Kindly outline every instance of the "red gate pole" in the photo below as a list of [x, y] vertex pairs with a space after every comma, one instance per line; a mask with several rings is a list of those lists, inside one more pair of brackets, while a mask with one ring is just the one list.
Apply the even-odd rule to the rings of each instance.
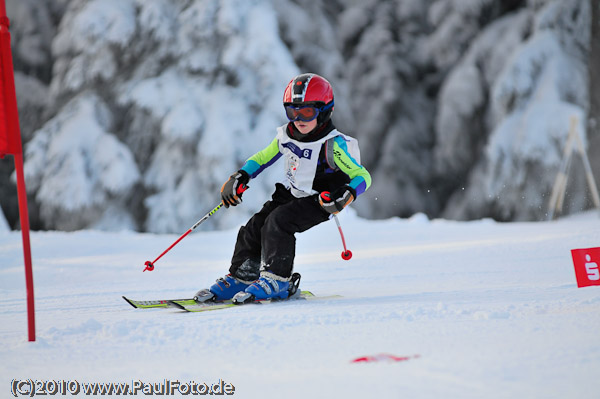
[[23, 157], [14, 79], [12, 56], [10, 44], [9, 20], [6, 14], [5, 0], [0, 0], [0, 159], [7, 154], [13, 155], [17, 180], [17, 186], [19, 210], [21, 225], [24, 256], [27, 299], [28, 325], [28, 341], [35, 341], [35, 318], [33, 276], [31, 257], [28, 208], [23, 166]]
[[23, 166], [23, 155], [20, 153], [14, 155], [15, 168], [17, 180], [18, 201], [22, 234], [23, 249], [25, 265], [26, 290], [27, 296], [28, 332], [28, 339], [31, 343], [36, 340], [34, 295], [33, 276], [31, 253], [29, 227], [29, 221], [27, 200]]

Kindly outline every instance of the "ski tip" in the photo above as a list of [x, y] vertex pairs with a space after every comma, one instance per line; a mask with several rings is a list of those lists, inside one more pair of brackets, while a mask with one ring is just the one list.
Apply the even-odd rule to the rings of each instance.
[[132, 306], [132, 307], [137, 309], [138, 307], [134, 304], [132, 303], [130, 299], [129, 299], [124, 296], [122, 296], [123, 299]]

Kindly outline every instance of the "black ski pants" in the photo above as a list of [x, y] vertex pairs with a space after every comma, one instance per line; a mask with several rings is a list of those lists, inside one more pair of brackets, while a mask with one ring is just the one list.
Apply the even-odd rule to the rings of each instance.
[[251, 218], [239, 231], [231, 263], [230, 272], [233, 276], [245, 281], [257, 280], [260, 274], [261, 263], [264, 270], [282, 278], [287, 279], [291, 277], [295, 255], [296, 240], [295, 233], [303, 232], [329, 219], [330, 214], [323, 210], [319, 204], [316, 196], [296, 198], [282, 184], [277, 183], [272, 198], [264, 204], [262, 209]]

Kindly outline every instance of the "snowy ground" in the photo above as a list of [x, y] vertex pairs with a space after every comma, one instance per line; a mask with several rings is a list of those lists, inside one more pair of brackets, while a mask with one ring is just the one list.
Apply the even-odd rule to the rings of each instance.
[[[153, 259], [178, 236], [84, 231], [72, 233], [40, 232], [32, 234], [37, 316], [37, 343], [27, 343], [24, 277], [19, 232], [0, 233], [0, 375], [0, 398], [10, 398], [13, 379], [65, 380], [87, 382], [156, 383], [167, 380], [213, 384], [221, 379], [235, 387], [234, 398], [284, 397], [303, 398], [597, 398], [600, 367], [600, 287], [576, 288], [570, 249], [600, 246], [600, 220], [595, 212], [555, 222], [498, 224], [490, 220], [464, 223], [428, 219], [418, 215], [409, 220], [365, 221], [348, 214], [340, 218], [355, 258], [347, 262], [340, 259], [341, 243], [334, 222], [326, 223], [299, 237], [296, 270], [303, 274], [303, 288], [320, 295], [341, 294], [341, 299], [248, 306], [195, 314], [171, 310], [135, 310], [120, 298], [123, 294], [138, 300], [189, 296], [226, 272], [236, 232], [195, 232], [156, 264], [156, 271], [142, 273], [144, 261]], [[352, 363], [354, 358], [385, 353], [410, 359], [398, 362]]]

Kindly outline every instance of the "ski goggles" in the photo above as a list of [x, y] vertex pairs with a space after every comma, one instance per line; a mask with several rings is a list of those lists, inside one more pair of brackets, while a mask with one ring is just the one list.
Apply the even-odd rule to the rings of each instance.
[[303, 106], [286, 105], [285, 108], [287, 118], [292, 122], [299, 120], [305, 122], [309, 122], [313, 120], [318, 117], [319, 113], [326, 111], [333, 107], [333, 100], [331, 103], [322, 107], [316, 107], [311, 105]]

